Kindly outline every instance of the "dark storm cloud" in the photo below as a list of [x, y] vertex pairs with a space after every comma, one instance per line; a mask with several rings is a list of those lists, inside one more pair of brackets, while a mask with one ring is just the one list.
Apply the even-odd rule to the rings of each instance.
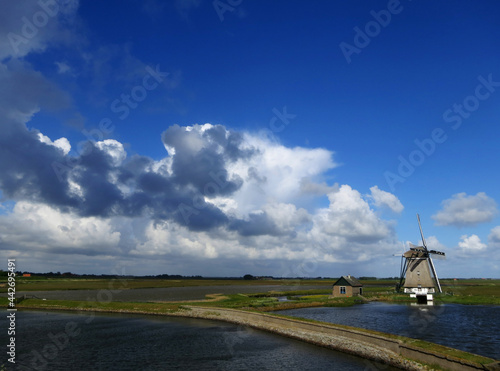
[[[233, 160], [250, 155], [245, 152], [235, 148], [239, 143], [237, 137], [230, 139], [231, 135], [226, 139], [225, 129], [219, 125], [207, 130], [202, 134], [195, 130], [187, 131], [175, 124], [162, 134], [162, 140], [166, 145], [175, 149], [172, 166], [175, 182], [181, 185], [191, 185], [199, 192], [208, 196], [227, 195], [232, 194], [242, 186], [242, 179], [238, 178], [229, 179], [226, 167], [226, 160]], [[207, 186], [216, 182], [217, 186]]]
[[[225, 168], [225, 162], [221, 155], [210, 149], [203, 149], [196, 153], [187, 153], [183, 151], [176, 152], [172, 166], [176, 183], [184, 186], [191, 185], [200, 192], [205, 193], [212, 192], [211, 196], [232, 194], [240, 187], [242, 183], [241, 179], [237, 178], [229, 179], [227, 171]], [[221, 185], [210, 190], [204, 190], [207, 185], [214, 182], [216, 177]]]
[[[186, 210], [178, 205], [173, 213], [175, 221], [180, 224], [188, 226], [192, 230], [201, 231], [210, 229], [219, 226], [227, 224], [230, 219], [220, 209], [210, 203], [202, 202], [199, 208]], [[187, 205], [188, 202], [192, 202], [194, 195], [191, 197], [185, 197], [180, 205]]]
[[95, 216], [99, 217], [122, 216], [132, 217], [146, 214], [154, 220], [172, 220], [193, 230], [205, 230], [226, 224], [243, 235], [278, 234], [275, 225], [266, 216], [252, 215], [249, 220], [241, 221], [230, 218], [221, 210], [205, 199], [221, 195], [228, 196], [240, 188], [243, 180], [236, 177], [230, 178], [226, 169], [228, 161], [250, 156], [252, 152], [239, 149], [242, 137], [230, 133], [226, 135], [219, 126], [212, 130], [191, 132], [175, 125], [163, 134], [164, 143], [175, 149], [170, 170], [166, 164], [157, 171], [151, 170], [155, 163], [152, 159], [142, 156], [133, 156], [119, 165], [104, 147], [88, 142], [81, 146], [81, 153], [76, 156], [64, 155], [63, 151], [54, 146], [40, 141], [38, 131], [27, 129], [24, 124], [5, 121], [2, 125], [2, 132], [0, 136], [0, 188], [5, 198], [38, 202], [66, 211], [73, 210], [81, 216]]
[[131, 183], [136, 178], [146, 171], [147, 168], [153, 164], [153, 159], [143, 156], [135, 155], [128, 159], [121, 167], [118, 174], [118, 179], [120, 183], [126, 184], [130, 181]]
[[115, 214], [118, 210], [116, 209], [123, 201], [122, 193], [117, 186], [109, 181], [109, 173], [113, 170], [112, 159], [110, 155], [99, 149], [93, 143], [87, 142], [83, 152], [78, 160], [79, 164], [75, 169], [72, 178], [81, 188], [83, 195], [79, 209], [80, 213], [84, 216], [109, 216]]
[[[79, 208], [84, 215], [103, 216], [119, 215], [134, 216], [142, 215], [147, 209], [153, 219], [164, 220], [173, 220], [194, 230], [205, 230], [226, 223], [228, 219], [221, 210], [206, 201], [200, 191], [204, 189], [205, 185], [215, 181], [206, 174], [218, 174], [220, 181], [228, 182], [220, 187], [225, 193], [229, 193], [237, 189], [233, 182], [228, 181], [224, 164], [221, 159], [202, 149], [201, 154], [178, 151], [185, 155], [183, 159], [190, 158], [192, 162], [184, 163], [185, 167], [197, 169], [194, 171], [187, 171], [182, 167], [172, 166], [172, 174], [156, 172], [149, 170], [154, 162], [149, 158], [141, 156], [135, 156], [121, 165], [114, 167], [112, 157], [105, 151], [88, 142], [85, 152], [78, 159], [78, 165], [71, 175], [81, 188], [83, 195], [82, 203]], [[132, 190], [125, 195], [120, 189], [120, 185]], [[117, 174], [116, 181], [110, 183], [110, 178]], [[172, 145], [176, 148], [181, 147], [174, 141]], [[202, 161], [209, 157], [214, 161]]]
[[42, 143], [39, 139], [39, 132], [35, 130], [28, 130], [22, 122], [26, 121], [36, 112], [41, 109], [58, 110], [70, 107], [71, 98], [42, 76], [39, 72], [33, 71], [28, 63], [14, 59], [0, 65], [0, 189], [6, 197], [13, 199], [28, 199], [47, 203], [63, 209], [67, 207], [76, 207], [79, 201], [69, 194], [69, 185], [66, 179], [59, 180], [55, 177], [51, 164], [58, 161], [62, 161], [63, 153], [59, 148]]
[[168, 192], [172, 193], [173, 189], [172, 188], [172, 183], [168, 179], [161, 175], [156, 173], [149, 172], [147, 173], [142, 173], [137, 179], [137, 183], [139, 188], [144, 192], [151, 194], [159, 194], [163, 193]]
[[272, 235], [277, 236], [283, 234], [278, 228], [272, 220], [268, 217], [267, 213], [256, 213], [250, 214], [247, 220], [236, 219], [231, 221], [230, 226], [229, 224], [230, 229], [237, 231], [241, 236], [246, 236]]
[[0, 188], [6, 197], [13, 199], [27, 199], [46, 203], [59, 207], [78, 207], [78, 200], [69, 194], [69, 186], [66, 178], [61, 181], [57, 178], [51, 165], [54, 161], [62, 161], [63, 155], [62, 151], [53, 146], [40, 142], [37, 131], [28, 131], [24, 125], [15, 123], [8, 123], [4, 121], [1, 125], [0, 142]]
[[12, 60], [4, 64], [0, 64], [0, 116], [3, 120], [9, 117], [15, 119], [17, 115], [25, 116], [33, 114], [34, 111], [43, 108], [54, 111], [69, 107], [71, 103], [71, 98], [54, 84], [47, 80], [40, 72], [34, 71], [28, 63], [17, 60]]
[[246, 149], [242, 150], [241, 146], [243, 142], [243, 137], [240, 133], [232, 131], [228, 133], [225, 127], [221, 125], [216, 125], [209, 129], [204, 132], [203, 136], [210, 139], [215, 143], [223, 148], [224, 148], [224, 156], [231, 160], [235, 161], [241, 158], [247, 158], [251, 156], [255, 153], [255, 149]]

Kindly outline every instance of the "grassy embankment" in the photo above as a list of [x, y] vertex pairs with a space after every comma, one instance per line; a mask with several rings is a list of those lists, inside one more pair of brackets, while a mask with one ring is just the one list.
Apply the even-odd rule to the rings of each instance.
[[[361, 328], [357, 328], [345, 325], [335, 324], [335, 327], [350, 329], [356, 329], [354, 330], [377, 335], [382, 335], [387, 338], [398, 340], [405, 344], [410, 345], [424, 349], [430, 350], [437, 353], [466, 360], [484, 365], [492, 363], [493, 359], [479, 355], [448, 347], [442, 345], [421, 340], [388, 333], [383, 333], [378, 331]], [[300, 320], [314, 323], [323, 324], [324, 322], [311, 319], [300, 318]], [[274, 315], [285, 318], [296, 319], [296, 317], [279, 314], [274, 314]], [[434, 365], [432, 369], [441, 369], [440, 367]]]
[[[57, 278], [48, 278], [36, 277], [17, 277], [16, 282], [16, 291], [32, 291], [102, 289], [118, 289], [122, 290], [148, 288], [182, 287], [203, 286], [249, 285], [268, 286], [269, 290], [259, 294], [249, 294], [229, 295], [214, 302], [201, 302], [205, 305], [268, 311], [315, 306], [346, 306], [361, 302], [363, 300], [352, 298], [330, 298], [330, 289], [323, 288], [332, 284], [334, 280], [237, 280], [215, 279], [182, 279], [178, 280], [166, 279], [153, 279], [119, 278], [111, 279]], [[472, 279], [470, 280], [442, 280], [443, 293], [435, 295], [435, 303], [446, 303], [500, 305], [500, 280], [488, 280]], [[399, 294], [394, 291], [395, 282], [390, 280], [363, 281], [363, 298], [369, 301], [379, 301], [396, 302], [415, 301], [405, 294]], [[272, 291], [275, 285], [285, 285], [290, 287], [290, 291]], [[307, 290], [300, 290], [301, 285], [317, 285], [319, 289]], [[0, 282], [0, 292], [7, 292], [6, 282]], [[289, 302], [277, 301], [280, 296], [288, 296]], [[198, 301], [189, 304], [200, 305]]]

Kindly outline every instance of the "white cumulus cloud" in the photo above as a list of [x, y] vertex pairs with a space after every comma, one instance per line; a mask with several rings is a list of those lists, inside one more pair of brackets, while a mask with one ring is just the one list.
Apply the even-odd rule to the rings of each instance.
[[496, 202], [483, 192], [480, 192], [475, 195], [468, 195], [465, 193], [459, 193], [454, 195], [449, 199], [444, 200], [442, 203], [443, 208], [431, 217], [435, 220], [437, 225], [451, 225], [459, 227], [470, 226], [491, 221], [498, 211]]
[[500, 226], [497, 226], [492, 229], [488, 238], [489, 239], [489, 243], [495, 246], [496, 246], [500, 247]]
[[[147, 268], [153, 260], [161, 271], [158, 261], [165, 261], [180, 272], [188, 269], [194, 273], [217, 272], [216, 268], [209, 268], [206, 264], [226, 264], [225, 272], [239, 271], [245, 266], [254, 265], [268, 274], [267, 267], [276, 275], [314, 275], [317, 268], [332, 264], [366, 262], [386, 256], [397, 250], [397, 243], [391, 221], [381, 219], [360, 192], [347, 185], [327, 185], [324, 179], [325, 173], [336, 167], [332, 152], [324, 149], [290, 148], [250, 133], [242, 133], [217, 125], [205, 124], [186, 127], [172, 126], [161, 136], [169, 151], [163, 159], [155, 160], [142, 156], [127, 156], [122, 143], [112, 139], [96, 142], [93, 150], [103, 152], [108, 156], [91, 156], [93, 147], [89, 146], [80, 163], [62, 174], [62, 183], [50, 172], [53, 182], [43, 187], [36, 197], [29, 197], [47, 177], [44, 173], [23, 163], [5, 165], [19, 170], [25, 166], [25, 178], [37, 176], [40, 181], [27, 183], [24, 189], [9, 189], [9, 194], [16, 202], [13, 211], [0, 217], [0, 247], [8, 247], [15, 255], [27, 251], [43, 255], [45, 259], [76, 254], [82, 266], [90, 267], [93, 261], [102, 262], [110, 257], [123, 264], [132, 261]], [[18, 127], [16, 141], [32, 143], [33, 137], [49, 146], [31, 146], [33, 157], [64, 160], [64, 154], [72, 148], [64, 138], [54, 141], [42, 134], [34, 135], [24, 127]], [[398, 204], [393, 196], [372, 186], [375, 203], [397, 210]], [[179, 209], [181, 202], [191, 207], [192, 213], [188, 221], [182, 219]], [[306, 209], [303, 198], [323, 201], [323, 207]], [[54, 185], [61, 188], [53, 192]], [[18, 147], [11, 148], [14, 154]], [[328, 204], [323, 198], [328, 195]], [[282, 265], [287, 267], [276, 271]]]
[[64, 254], [101, 255], [115, 254], [120, 237], [120, 233], [113, 229], [110, 220], [91, 217], [80, 217], [73, 213], [63, 213], [58, 210], [46, 205], [23, 201], [19, 201], [14, 207], [10, 214], [0, 216], [0, 234], [2, 238], [2, 243], [25, 250], [62, 253]]
[[358, 191], [353, 189], [348, 185], [342, 185], [338, 192], [333, 192], [328, 195], [330, 202], [329, 208], [325, 210], [320, 214], [321, 222], [323, 229], [327, 234], [340, 236], [345, 238], [349, 241], [362, 242], [375, 242], [386, 237], [390, 234], [390, 229], [386, 222], [382, 221], [370, 207], [368, 203], [363, 199]]
[[105, 152], [111, 157], [113, 166], [120, 166], [127, 156], [122, 143], [112, 139], [106, 139], [106, 140], [95, 143], [96, 147]]
[[374, 201], [375, 206], [380, 207], [385, 207], [396, 213], [401, 213], [404, 208], [402, 204], [398, 198], [394, 195], [388, 192], [379, 189], [377, 185], [370, 188], [371, 194], [369, 197]]
[[39, 139], [41, 142], [46, 144], [51, 145], [59, 149], [66, 155], [70, 152], [71, 148], [71, 145], [67, 138], [62, 137], [58, 139], [53, 142], [50, 138], [46, 136], [41, 133], [38, 133]]
[[458, 244], [458, 245], [462, 250], [464, 252], [473, 252], [471, 253], [480, 252], [486, 250], [487, 246], [486, 244], [482, 243], [480, 239], [477, 235], [473, 234], [470, 236], [464, 235], [460, 236], [461, 240]]

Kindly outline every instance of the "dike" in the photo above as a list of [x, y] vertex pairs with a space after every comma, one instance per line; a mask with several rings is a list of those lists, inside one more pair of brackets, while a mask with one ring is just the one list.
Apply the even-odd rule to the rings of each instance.
[[262, 313], [250, 312], [234, 309], [221, 308], [195, 307], [190, 306], [168, 315], [225, 321], [275, 333], [321, 346], [362, 357], [368, 361], [365, 370], [376, 370], [380, 368], [369, 362], [369, 360], [390, 365], [401, 369], [412, 370], [431, 370], [438, 365], [438, 369], [451, 370], [500, 370], [500, 362], [493, 360], [490, 364], [484, 365], [443, 354], [404, 343], [400, 340], [375, 332], [366, 332], [361, 329], [341, 327], [333, 324], [317, 323], [295, 319], [279, 317]]

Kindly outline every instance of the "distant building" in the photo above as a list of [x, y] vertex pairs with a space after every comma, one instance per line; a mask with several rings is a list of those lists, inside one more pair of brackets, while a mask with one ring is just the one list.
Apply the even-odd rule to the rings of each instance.
[[333, 285], [332, 294], [333, 297], [348, 297], [362, 295], [363, 291], [362, 286], [363, 286], [355, 277], [349, 276], [343, 276], [336, 281]]
[[27, 273], [25, 273], [21, 276], [24, 277], [31, 277], [31, 274]]

